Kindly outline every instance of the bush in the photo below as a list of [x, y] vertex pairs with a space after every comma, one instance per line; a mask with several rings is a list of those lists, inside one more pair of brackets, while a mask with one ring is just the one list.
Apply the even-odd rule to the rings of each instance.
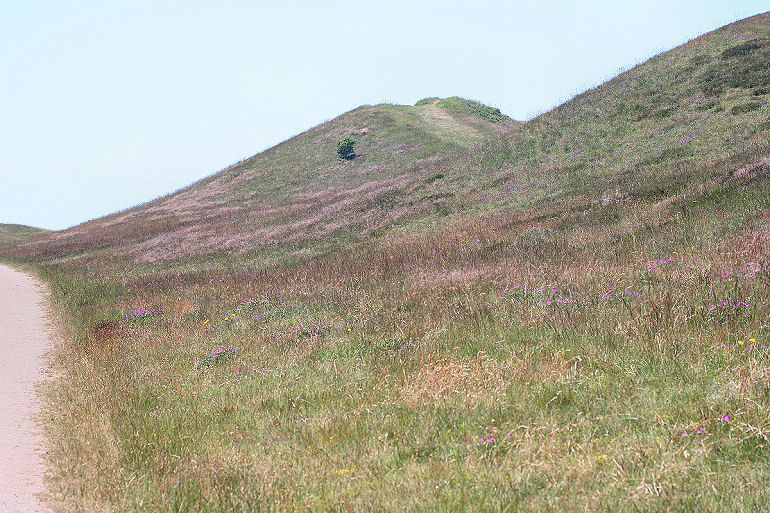
[[747, 55], [755, 50], [762, 48], [763, 45], [758, 41], [752, 41], [741, 45], [735, 46], [726, 50], [721, 53], [721, 59], [726, 60], [735, 57], [741, 57]]
[[759, 109], [762, 105], [758, 102], [751, 102], [743, 104], [733, 107], [731, 111], [733, 115], [741, 114]]
[[717, 96], [729, 88], [743, 88], [766, 87], [770, 86], [770, 74], [766, 73], [770, 65], [770, 47], [758, 43], [741, 45], [723, 53], [721, 60], [715, 62], [704, 71], [700, 78], [701, 86], [706, 96]]
[[347, 160], [352, 160], [355, 156], [353, 151], [353, 147], [355, 140], [350, 137], [345, 136], [337, 142], [337, 153], [340, 159]]
[[496, 123], [501, 123], [507, 120], [507, 116], [503, 115], [498, 108], [490, 107], [474, 100], [469, 100], [455, 96], [441, 100], [436, 103], [436, 107], [447, 108], [461, 114], [467, 114], [479, 117], [488, 121]]

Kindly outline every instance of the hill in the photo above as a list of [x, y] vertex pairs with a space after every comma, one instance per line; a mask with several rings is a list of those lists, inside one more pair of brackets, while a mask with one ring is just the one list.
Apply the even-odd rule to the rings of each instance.
[[0, 244], [13, 241], [19, 241], [31, 237], [40, 236], [51, 232], [50, 230], [15, 224], [4, 224], [0, 223]]
[[[770, 12], [731, 24], [658, 56], [522, 125], [487, 106], [457, 98], [426, 98], [414, 106], [363, 106], [167, 197], [33, 241], [0, 245], [4, 258], [28, 267], [50, 283], [54, 300], [65, 315], [68, 338], [53, 356], [62, 371], [47, 395], [58, 413], [45, 423], [52, 434], [48, 453], [57, 470], [51, 485], [68, 509], [126, 511], [559, 511], [762, 511], [770, 509], [768, 462], [770, 423], [770, 149], [767, 71], [770, 67]], [[358, 158], [342, 163], [333, 155], [338, 137], [354, 136]]]
[[688, 184], [701, 184], [715, 177], [720, 163], [730, 162], [727, 167], [738, 167], [761, 159], [767, 152], [767, 142], [770, 135], [770, 76], [767, 72], [770, 59], [767, 13], [722, 28], [658, 56], [596, 88], [582, 94], [529, 122], [512, 136], [500, 141], [495, 148], [478, 154], [478, 160], [469, 166], [496, 165], [498, 190], [502, 193], [510, 183], [535, 176], [543, 177], [565, 197], [587, 194], [631, 200], [654, 200], [672, 196]]
[[[362, 106], [172, 194], [145, 204], [56, 233], [46, 240], [26, 245], [26, 253], [35, 256], [60, 256], [119, 245], [121, 256], [126, 254], [139, 261], [180, 258], [223, 251], [240, 252], [269, 249], [277, 244], [317, 241], [332, 236], [343, 238], [369, 233], [396, 221], [439, 208], [445, 198], [424, 192], [424, 183], [436, 179], [438, 171], [482, 142], [516, 130], [521, 125], [496, 110], [468, 100], [453, 98], [447, 100], [418, 102], [416, 106], [392, 105]], [[345, 135], [355, 138], [355, 158], [349, 161], [338, 159], [335, 143]]]
[[[285, 254], [291, 245], [297, 255], [321, 254], [349, 240], [359, 240], [410, 220], [421, 223], [434, 215], [468, 218], [469, 212], [525, 209], [544, 201], [566, 201], [572, 208], [584, 210], [594, 202], [644, 200], [651, 204], [668, 199], [687, 185], [713, 181], [732, 169], [760, 161], [766, 150], [769, 130], [767, 16], [761, 15], [717, 30], [657, 57], [523, 125], [506, 118], [495, 109], [457, 98], [421, 100], [415, 107], [391, 105], [363, 106], [168, 196], [27, 244], [20, 254], [60, 256], [103, 248], [110, 256], [145, 262], [176, 259], [206, 254], [223, 259], [229, 253]], [[347, 134], [357, 139], [357, 159], [341, 162], [335, 155], [336, 141]], [[119, 253], [108, 249], [120, 245]]]

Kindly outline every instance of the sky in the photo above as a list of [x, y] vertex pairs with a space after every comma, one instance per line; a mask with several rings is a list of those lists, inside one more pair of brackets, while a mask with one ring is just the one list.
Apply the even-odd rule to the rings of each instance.
[[0, 221], [60, 230], [138, 204], [178, 189], [360, 105], [382, 103], [411, 104], [427, 96], [462, 96], [494, 106], [515, 119], [527, 120], [665, 50], [728, 23], [767, 10], [767, 0], [627, 1], [378, 0], [338, 1], [184, 0], [0, 0]]

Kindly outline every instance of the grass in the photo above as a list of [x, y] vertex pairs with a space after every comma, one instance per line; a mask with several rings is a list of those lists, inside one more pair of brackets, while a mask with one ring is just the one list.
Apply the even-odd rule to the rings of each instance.
[[[758, 511], [768, 510], [770, 291], [770, 139], [759, 130], [767, 120], [767, 97], [731, 84], [729, 74], [708, 72], [736, 59], [761, 58], [765, 47], [729, 51], [768, 36], [770, 17], [763, 15], [720, 29], [646, 63], [524, 125], [453, 143], [452, 130], [470, 135], [480, 128], [445, 108], [452, 127], [435, 122], [439, 98], [413, 106], [363, 107], [160, 201], [85, 225], [45, 241], [1, 246], [6, 260], [32, 270], [49, 283], [67, 335], [53, 355], [61, 376], [48, 393], [52, 501], [71, 511]], [[285, 234], [268, 244], [241, 239], [238, 248], [200, 246], [180, 236], [190, 251], [158, 253], [152, 230], [239, 230], [263, 228], [264, 219], [249, 224], [236, 209], [218, 219], [217, 207], [193, 223], [179, 204], [214, 191], [254, 208], [267, 196], [275, 203], [263, 215]], [[324, 206], [301, 207], [299, 197], [345, 176], [359, 191], [335, 215], [353, 219], [324, 234], [293, 225]], [[355, 137], [368, 161], [354, 159], [348, 176], [321, 165], [343, 131], [364, 119], [371, 130]], [[393, 172], [366, 166], [374, 161], [414, 167], [403, 183], [385, 184]], [[306, 155], [324, 154], [306, 165], [281, 154]], [[391, 146], [400, 137], [411, 148], [408, 157]], [[715, 84], [724, 87], [718, 98], [703, 93]], [[732, 111], [750, 101], [761, 103], [758, 109]]]
[[[386, 510], [614, 509], [746, 509], [765, 502], [768, 412], [766, 328], [761, 327], [768, 305], [767, 243], [719, 243], [705, 249], [686, 245], [687, 233], [701, 223], [685, 218], [659, 231], [647, 226], [622, 231], [614, 224], [577, 230], [570, 222], [549, 231], [502, 227], [489, 219], [484, 240], [457, 227], [450, 235], [451, 245], [431, 235], [328, 256], [312, 263], [262, 272], [182, 276], [148, 284], [139, 277], [100, 283], [88, 275], [73, 283], [62, 274], [48, 276], [58, 295], [77, 293], [74, 326], [83, 327], [62, 356], [67, 378], [58, 402], [76, 407], [79, 432], [90, 422], [102, 440], [83, 436], [72, 450], [71, 480], [83, 472], [82, 462], [100, 462], [83, 480], [102, 492], [101, 499], [119, 510], [310, 510], [369, 509], [374, 504]], [[195, 361], [223, 346], [236, 349], [233, 356], [201, 366]], [[117, 323], [111, 337], [86, 328], [105, 320]], [[140, 307], [154, 311], [162, 305], [162, 314], [132, 316]], [[722, 305], [731, 296], [749, 306]]]
[[4, 224], [0, 223], [0, 244], [19, 241], [27, 238], [44, 235], [51, 232], [48, 230], [16, 224]]
[[435, 102], [436, 106], [448, 109], [461, 114], [466, 114], [479, 117], [480, 118], [495, 123], [501, 123], [509, 120], [499, 109], [487, 106], [478, 102], [457, 97], [452, 97]]

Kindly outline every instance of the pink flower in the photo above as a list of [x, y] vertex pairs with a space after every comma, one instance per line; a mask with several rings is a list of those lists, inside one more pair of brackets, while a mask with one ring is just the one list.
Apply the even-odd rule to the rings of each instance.
[[722, 419], [726, 421], [729, 420], [730, 417], [729, 414], [723, 414], [722, 417]]

